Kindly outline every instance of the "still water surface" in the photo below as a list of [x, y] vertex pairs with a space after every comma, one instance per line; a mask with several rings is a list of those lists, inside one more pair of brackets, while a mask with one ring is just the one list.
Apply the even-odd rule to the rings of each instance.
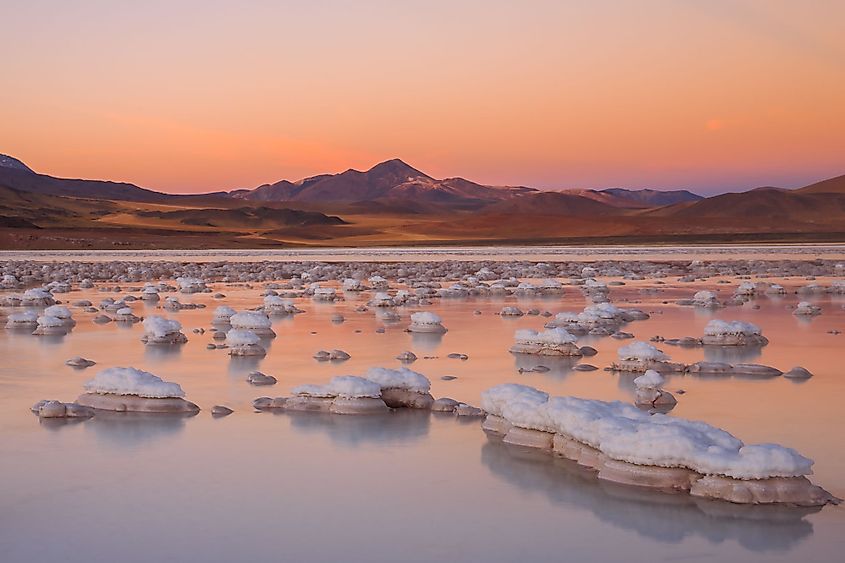
[[[505, 304], [550, 311], [579, 310], [587, 304], [579, 290], [569, 287], [562, 298], [443, 299], [429, 308], [442, 316], [449, 333], [439, 336], [404, 333], [410, 309], [398, 308], [404, 322], [384, 325], [375, 312], [354, 312], [371, 294], [352, 294], [336, 305], [297, 299], [305, 314], [273, 320], [276, 333], [263, 360], [230, 359], [223, 350], [206, 350], [210, 336], [190, 333], [193, 328], [208, 327], [214, 307], [222, 302], [239, 309], [260, 305], [260, 290], [213, 285], [228, 296], [222, 301], [205, 294], [179, 297], [182, 302], [206, 302], [209, 308], [168, 313], [136, 301], [135, 314], [161, 314], [181, 321], [190, 342], [177, 348], [144, 347], [141, 326], [94, 325], [91, 315], [74, 308], [78, 326], [66, 337], [49, 338], [0, 329], [0, 560], [8, 563], [28, 561], [431, 561], [437, 559], [453, 561], [838, 561], [845, 550], [845, 509], [832, 506], [818, 512], [740, 507], [606, 486], [564, 460], [513, 449], [486, 438], [478, 423], [412, 411], [364, 417], [252, 412], [251, 400], [262, 395], [286, 395], [295, 384], [326, 381], [335, 374], [360, 374], [373, 365], [398, 367], [397, 353], [412, 349], [421, 359], [411, 366], [431, 378], [433, 394], [478, 404], [481, 390], [502, 382], [524, 382], [555, 394], [632, 401], [633, 378], [602, 371], [576, 372], [568, 361], [538, 360], [553, 369], [545, 374], [519, 374], [518, 368], [532, 365], [507, 353], [516, 328], [541, 328], [542, 317], [505, 318], [495, 315]], [[619, 307], [634, 303], [653, 317], [624, 327], [638, 338], [699, 336], [710, 318], [749, 320], [761, 326], [771, 344], [759, 350], [710, 351], [662, 346], [676, 361], [718, 360], [759, 362], [785, 370], [800, 364], [816, 374], [811, 380], [671, 377], [666, 389], [685, 390], [672, 414], [705, 421], [725, 428], [747, 442], [772, 441], [791, 446], [816, 460], [814, 481], [845, 498], [843, 335], [827, 334], [830, 329], [845, 330], [845, 299], [834, 295], [809, 298], [823, 307], [823, 315], [805, 322], [789, 314], [797, 296], [761, 297], [742, 307], [709, 312], [670, 304], [700, 289], [736, 287], [668, 282], [658, 294], [643, 293], [644, 281], [613, 289], [610, 296]], [[103, 415], [78, 423], [41, 422], [27, 410], [41, 398], [74, 399], [98, 368], [135, 365], [180, 384], [203, 411], [195, 417]], [[623, 340], [584, 337], [578, 342], [598, 348], [598, 356], [582, 360], [602, 368], [610, 364]], [[339, 364], [315, 362], [312, 353], [333, 347], [348, 351], [353, 359]], [[243, 379], [254, 368], [279, 378], [275, 387], [251, 387]], [[94, 359], [99, 365], [80, 372], [63, 364], [75, 354]], [[86, 298], [96, 302], [112, 294], [88, 290], [58, 296], [67, 302]], [[232, 416], [213, 420], [208, 409], [222, 403], [236, 410]], [[451, 351], [470, 355], [467, 361], [445, 358]], [[329, 321], [336, 311], [347, 317], [342, 325]], [[791, 289], [808, 282], [783, 280]]]

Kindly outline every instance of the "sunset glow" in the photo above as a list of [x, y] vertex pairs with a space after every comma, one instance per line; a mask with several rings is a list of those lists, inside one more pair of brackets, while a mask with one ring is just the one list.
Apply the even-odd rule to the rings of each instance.
[[478, 182], [556, 188], [584, 187], [683, 188], [709, 193], [771, 185], [791, 187], [845, 173], [845, 42], [842, 31], [845, 3], [836, 0], [812, 2], [813, 8], [786, 0], [591, 2], [550, 1], [368, 2], [148, 2], [12, 0], [4, 4], [1, 44], [4, 55], [0, 101], [0, 153], [13, 155], [40, 172], [63, 177], [108, 178], [169, 192], [199, 192], [239, 188], [350, 168], [364, 169], [395, 156], [436, 177], [463, 176]]

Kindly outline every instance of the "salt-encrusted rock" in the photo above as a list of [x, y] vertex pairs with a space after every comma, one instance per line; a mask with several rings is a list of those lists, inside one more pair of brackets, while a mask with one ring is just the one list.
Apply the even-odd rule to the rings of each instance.
[[64, 418], [66, 415], [66, 408], [65, 404], [59, 401], [49, 400], [40, 405], [38, 412], [39, 417], [44, 418]]
[[330, 408], [330, 412], [337, 414], [372, 414], [384, 412], [388, 412], [389, 409], [383, 400], [379, 398], [367, 397], [343, 397], [339, 396], [332, 401]]
[[459, 403], [455, 408], [454, 412], [456, 416], [461, 417], [481, 417], [485, 416], [485, 412], [481, 409], [464, 403]]
[[691, 374], [710, 375], [731, 375], [733, 372], [733, 366], [730, 364], [722, 362], [716, 362], [702, 361], [689, 365], [687, 368], [687, 372]]
[[253, 401], [253, 407], [258, 410], [273, 409], [280, 409], [285, 408], [288, 399], [283, 397], [269, 398], [271, 397], [259, 397]]
[[619, 484], [654, 489], [666, 492], [688, 492], [696, 481], [700, 479], [701, 475], [688, 469], [675, 467], [663, 467], [636, 465], [613, 459], [604, 458], [599, 466], [597, 477], [602, 480]]
[[509, 444], [548, 450], [552, 449], [554, 433], [538, 430], [524, 428], [513, 426], [507, 432], [503, 439], [504, 442]]
[[181, 332], [182, 326], [178, 321], [158, 316], [149, 316], [143, 320], [143, 325], [145, 333], [141, 340], [146, 344], [182, 344], [187, 342], [187, 337]]
[[277, 336], [272, 327], [272, 322], [268, 316], [263, 313], [252, 311], [243, 311], [233, 315], [229, 318], [229, 322], [234, 329], [247, 330], [252, 332], [260, 337], [271, 338]]
[[810, 379], [813, 375], [810, 371], [803, 367], [797, 366], [782, 374], [785, 378], [794, 379]]
[[642, 406], [650, 408], [673, 407], [677, 402], [672, 394], [662, 389], [665, 380], [659, 373], [653, 370], [647, 370], [644, 375], [634, 379], [634, 384], [636, 389], [635, 404], [638, 406]]
[[20, 329], [33, 330], [37, 326], [39, 315], [33, 311], [27, 311], [19, 313], [13, 313], [8, 316], [5, 328], [10, 329]]
[[512, 354], [527, 354], [551, 356], [580, 356], [581, 352], [576, 344], [576, 338], [564, 329], [560, 328], [553, 328], [539, 332], [528, 329], [517, 330], [515, 334], [515, 344], [509, 349]]
[[758, 377], [774, 377], [782, 375], [781, 371], [775, 368], [768, 366], [758, 364], [738, 363], [732, 366], [732, 373], [735, 375], [740, 375]]
[[594, 356], [598, 353], [596, 349], [590, 346], [583, 346], [579, 348], [579, 352], [581, 356], [587, 357]]
[[259, 371], [254, 371], [249, 373], [246, 379], [247, 382], [253, 385], [260, 386], [273, 385], [277, 383], [277, 378], [265, 374]]
[[507, 307], [503, 307], [499, 314], [505, 317], [518, 317], [524, 315], [523, 311], [517, 307], [509, 306], [505, 306]]
[[618, 351], [619, 361], [613, 364], [613, 368], [619, 371], [632, 372], [644, 372], [650, 369], [660, 372], [683, 372], [685, 368], [683, 364], [672, 363], [666, 354], [652, 345], [641, 341], [636, 341], [628, 345], [621, 347]]
[[444, 333], [448, 331], [442, 324], [442, 319], [434, 313], [430, 312], [417, 312], [411, 314], [411, 323], [407, 330], [411, 332], [422, 333]]
[[212, 324], [222, 325], [226, 325], [230, 324], [230, 320], [233, 315], [237, 314], [237, 311], [233, 308], [225, 305], [221, 305], [216, 308], [212, 320]]
[[86, 392], [76, 400], [79, 405], [96, 409], [118, 411], [166, 413], [194, 413], [200, 411], [198, 406], [183, 399], [184, 391], [177, 383], [167, 382], [150, 373], [132, 368], [113, 367], [103, 370], [84, 385]]
[[64, 321], [64, 320], [57, 317], [46, 316], [42, 315], [37, 318], [37, 326], [32, 335], [62, 335], [67, 334], [69, 327]]
[[729, 322], [713, 319], [705, 327], [702, 342], [705, 345], [728, 346], [764, 346], [768, 344], [768, 339], [763, 336], [759, 327], [751, 323], [740, 321], [733, 321]]
[[423, 375], [403, 367], [396, 369], [374, 367], [367, 371], [364, 378], [379, 385], [381, 390], [380, 398], [391, 408], [412, 408], [429, 409], [434, 401], [429, 391], [431, 382]]
[[351, 357], [349, 354], [342, 350], [334, 349], [329, 351], [321, 350], [314, 354], [313, 358], [319, 361], [344, 361], [350, 359]]
[[211, 412], [212, 416], [217, 417], [221, 417], [226, 416], [233, 413], [234, 411], [226, 406], [220, 405], [216, 405], [212, 407]]
[[96, 364], [96, 362], [92, 360], [84, 358], [80, 356], [76, 356], [66, 360], [65, 364], [72, 367], [83, 369], [92, 366]]
[[449, 398], [439, 398], [432, 403], [430, 408], [434, 412], [446, 412], [453, 413], [455, 409], [459, 403], [453, 399]]
[[821, 506], [827, 504], [837, 504], [841, 501], [822, 488], [812, 484], [806, 477], [775, 477], [763, 479], [743, 480], [717, 475], [707, 475], [693, 483], [690, 491], [691, 495], [697, 497], [719, 499], [742, 504], [786, 504], [800, 506]]
[[821, 314], [821, 308], [810, 303], [805, 301], [799, 303], [793, 311], [793, 315], [798, 316], [815, 316]]
[[229, 349], [229, 355], [239, 357], [262, 356], [266, 355], [266, 351], [262, 345], [259, 337], [250, 330], [238, 329], [232, 328], [226, 335], [226, 344]]
[[488, 433], [504, 437], [513, 426], [513, 425], [504, 418], [496, 415], [488, 414], [482, 423], [482, 429]]
[[413, 352], [409, 351], [404, 351], [395, 358], [404, 363], [411, 363], [417, 360], [417, 356]]

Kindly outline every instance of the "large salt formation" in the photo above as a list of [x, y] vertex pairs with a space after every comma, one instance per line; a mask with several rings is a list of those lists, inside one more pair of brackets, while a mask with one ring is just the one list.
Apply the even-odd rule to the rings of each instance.
[[725, 346], [764, 346], [768, 344], [768, 339], [762, 335], [761, 329], [756, 325], [748, 322], [738, 321], [731, 321], [729, 322], [713, 319], [705, 327], [702, 342], [703, 345]]
[[226, 345], [229, 349], [229, 355], [234, 356], [266, 356], [266, 349], [262, 346], [260, 337], [250, 330], [240, 329], [232, 329], [227, 332], [225, 341]]
[[664, 373], [669, 372], [684, 372], [686, 365], [671, 362], [669, 356], [652, 345], [641, 341], [636, 341], [619, 348], [618, 352], [619, 361], [612, 366], [614, 370], [626, 372], [644, 373], [648, 370], [653, 370]]
[[391, 408], [409, 408], [430, 409], [435, 401], [429, 392], [430, 382], [425, 376], [406, 368], [395, 369], [381, 368], [372, 368], [363, 377], [355, 376], [338, 376], [331, 379], [328, 384], [322, 385], [307, 384], [293, 388], [291, 397], [271, 399], [267, 397], [257, 398], [253, 405], [259, 409], [283, 408], [287, 410], [302, 411], [320, 411], [338, 414], [364, 414], [384, 412]]
[[620, 402], [608, 402], [570, 397], [551, 397], [546, 393], [525, 385], [503, 384], [482, 392], [482, 408], [489, 413], [482, 426], [490, 434], [502, 436], [506, 443], [551, 451], [596, 471], [599, 479], [620, 484], [656, 489], [661, 491], [689, 493], [694, 496], [746, 504], [784, 504], [816, 506], [840, 501], [808, 480], [813, 462], [790, 448], [772, 444], [747, 445], [727, 432], [704, 423], [655, 414], [651, 415], [639, 409]]
[[113, 367], [101, 371], [91, 380], [84, 384], [85, 393], [79, 396], [76, 403], [80, 405], [96, 409], [124, 412], [176, 413], [192, 413], [200, 411], [198, 406], [184, 399], [184, 392], [179, 384], [165, 381], [151, 373], [129, 367]]
[[275, 337], [276, 335], [272, 328], [272, 322], [266, 314], [254, 311], [243, 311], [230, 316], [229, 322], [234, 329], [238, 329], [250, 331], [254, 333], [260, 337], [269, 338]]
[[581, 335], [608, 336], [616, 331], [625, 324], [632, 321], [649, 319], [649, 315], [639, 309], [622, 309], [610, 303], [597, 303], [586, 307], [581, 313], [567, 312], [558, 313], [554, 318], [546, 324], [546, 328], [563, 328], [572, 334]]
[[576, 343], [576, 337], [564, 329], [560, 328], [552, 328], [540, 332], [529, 329], [517, 330], [515, 334], [515, 342], [509, 351], [514, 354], [527, 354], [549, 356], [582, 356]]
[[144, 334], [141, 340], [146, 344], [150, 345], [157, 344], [181, 344], [187, 342], [187, 337], [181, 332], [182, 326], [178, 321], [158, 316], [149, 316], [143, 322]]
[[417, 312], [411, 314], [411, 323], [407, 330], [411, 332], [424, 333], [444, 333], [448, 331], [442, 324], [442, 320], [437, 314], [430, 312]]

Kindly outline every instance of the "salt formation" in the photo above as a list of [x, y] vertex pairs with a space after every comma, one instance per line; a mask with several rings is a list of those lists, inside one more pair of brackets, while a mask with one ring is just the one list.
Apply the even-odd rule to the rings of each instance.
[[264, 299], [264, 312], [268, 314], [283, 315], [288, 315], [302, 313], [303, 311], [294, 305], [293, 301], [273, 295], [267, 295]]
[[552, 451], [596, 471], [599, 479], [616, 483], [657, 489], [669, 492], [686, 492], [696, 497], [722, 499], [737, 503], [764, 504], [782, 503], [806, 506], [818, 506], [839, 501], [804, 477], [811, 473], [812, 461], [789, 448], [773, 444], [747, 445], [725, 431], [701, 422], [648, 413], [620, 402], [608, 402], [570, 397], [551, 397], [535, 388], [514, 384], [503, 384], [482, 392], [482, 408], [489, 413], [483, 424], [484, 430], [490, 434], [504, 436], [504, 442]]
[[444, 333], [448, 330], [441, 324], [442, 320], [437, 314], [430, 312], [417, 312], [411, 314], [411, 323], [407, 330], [411, 332], [422, 333]]
[[793, 315], [798, 316], [815, 316], [821, 314], [821, 308], [810, 303], [805, 301], [801, 301], [803, 302], [799, 302], [793, 312]]
[[511, 306], [504, 306], [500, 312], [500, 316], [511, 317], [519, 317], [524, 315], [523, 311], [517, 307]]
[[41, 418], [89, 418], [94, 415], [93, 409], [74, 403], [65, 403], [55, 400], [41, 400], [31, 407], [31, 411], [36, 414]]
[[229, 322], [234, 329], [238, 329], [247, 330], [252, 332], [260, 337], [275, 337], [276, 335], [272, 328], [272, 322], [264, 313], [252, 311], [244, 311], [235, 314], [230, 317]]
[[677, 402], [672, 394], [662, 389], [665, 380], [657, 371], [651, 370], [647, 370], [645, 374], [634, 379], [634, 383], [636, 390], [635, 405], [658, 409], [671, 409]]
[[230, 356], [266, 356], [266, 351], [262, 345], [260, 337], [250, 330], [240, 329], [230, 329], [226, 335], [226, 346], [228, 347]]
[[67, 334], [69, 328], [63, 319], [57, 317], [42, 315], [37, 318], [37, 326], [32, 334], [37, 335], [62, 335]]
[[692, 300], [692, 304], [697, 307], [708, 308], [718, 308], [720, 305], [716, 293], [711, 291], [703, 290], [695, 293]]
[[756, 325], [748, 322], [738, 321], [731, 321], [729, 322], [713, 319], [705, 327], [702, 342], [705, 345], [732, 346], [763, 346], [768, 344], [768, 339], [763, 336], [760, 328]]
[[338, 414], [364, 414], [386, 412], [388, 408], [384, 401], [380, 398], [381, 388], [378, 384], [357, 376], [338, 376], [331, 379], [327, 385], [301, 385], [292, 390], [293, 395], [283, 403], [286, 410], [311, 410], [326, 411]]
[[113, 318], [114, 321], [118, 322], [135, 323], [140, 321], [141, 319], [134, 314], [131, 308], [127, 307], [124, 307], [117, 310]]
[[82, 369], [95, 365], [97, 363], [95, 361], [78, 356], [74, 356], [66, 361], [65, 364], [69, 366], [77, 368]]
[[801, 367], [794, 367], [783, 374], [784, 377], [790, 379], [802, 380], [811, 378], [813, 375], [810, 371], [805, 368]]
[[582, 356], [576, 343], [576, 338], [564, 329], [560, 328], [552, 328], [540, 332], [529, 329], [517, 330], [515, 334], [516, 343], [509, 349], [512, 354], [529, 354], [549, 356]]
[[31, 330], [36, 327], [39, 315], [33, 311], [26, 311], [19, 313], [15, 313], [8, 316], [5, 328], [10, 329], [26, 329]]
[[763, 378], [780, 376], [782, 372], [775, 368], [758, 364], [741, 363], [731, 364], [720, 362], [701, 361], [687, 366], [685, 372], [693, 375], [710, 376], [721, 376], [719, 375], [753, 378]]
[[354, 292], [358, 292], [363, 291], [366, 289], [361, 281], [357, 279], [351, 278], [345, 278], [342, 283], [342, 287], [343, 291]]
[[190, 277], [178, 277], [176, 280], [179, 285], [181, 293], [186, 294], [205, 292], [211, 291], [206, 287], [205, 282], [201, 279]]
[[229, 325], [231, 317], [237, 313], [237, 311], [231, 307], [223, 305], [216, 307], [214, 312], [212, 320], [212, 324], [217, 325]]
[[259, 371], [253, 371], [248, 374], [246, 381], [251, 384], [258, 386], [273, 385], [277, 383], [277, 379], [273, 376], [267, 375]]
[[25, 307], [48, 307], [56, 304], [56, 302], [51, 293], [45, 289], [37, 288], [32, 288], [24, 292], [19, 304]]
[[675, 372], [684, 371], [685, 367], [681, 364], [674, 363], [670, 362], [670, 358], [663, 352], [652, 345], [641, 341], [636, 341], [618, 349], [619, 362], [613, 364], [613, 369], [626, 372], [645, 372], [650, 369], [660, 372]]
[[187, 337], [181, 332], [182, 326], [178, 321], [158, 316], [150, 316], [143, 321], [143, 325], [145, 334], [141, 339], [144, 343], [149, 345], [158, 344], [181, 344], [187, 342]]
[[388, 406], [395, 408], [403, 407], [429, 409], [434, 400], [430, 393], [430, 381], [423, 375], [404, 367], [397, 369], [374, 367], [367, 371], [365, 378], [381, 386], [381, 397]]
[[159, 291], [157, 287], [153, 285], [148, 283], [143, 288], [141, 295], [141, 299], [145, 301], [152, 302], [156, 302], [160, 300]]
[[396, 356], [396, 359], [404, 363], [412, 363], [417, 360], [417, 355], [410, 351], [405, 351]]
[[44, 311], [42, 315], [59, 319], [63, 322], [65, 326], [69, 328], [75, 326], [76, 322], [72, 317], [72, 313], [67, 307], [60, 305], [53, 305], [48, 307]]
[[334, 301], [337, 297], [336, 291], [334, 288], [326, 287], [319, 286], [318, 284], [314, 284], [311, 289], [313, 298], [316, 301], [324, 301], [329, 302]]
[[350, 359], [351, 357], [348, 353], [342, 350], [334, 349], [330, 351], [321, 350], [314, 354], [313, 358], [319, 361], [344, 361]]
[[200, 411], [198, 406], [184, 399], [184, 392], [179, 384], [165, 381], [150, 373], [130, 367], [112, 367], [99, 372], [95, 377], [84, 384], [85, 393], [75, 401], [80, 405], [103, 410], [160, 413], [194, 413]]

